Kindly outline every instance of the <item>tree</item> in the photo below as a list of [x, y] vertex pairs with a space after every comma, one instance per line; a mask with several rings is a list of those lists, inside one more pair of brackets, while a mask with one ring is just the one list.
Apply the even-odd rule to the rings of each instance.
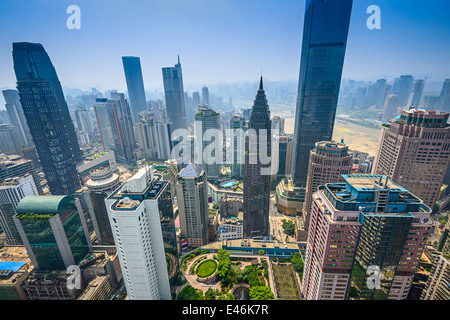
[[231, 261], [228, 252], [222, 248], [217, 251], [217, 258], [219, 262], [216, 276], [217, 275], [218, 279], [222, 282], [222, 286], [225, 287], [229, 286], [234, 284], [236, 280], [236, 273], [231, 267]]
[[262, 249], [258, 251], [258, 255], [264, 255], [265, 253], [266, 252]]
[[230, 293], [225, 293], [227, 294], [223, 294], [217, 297], [217, 300], [235, 300], [235, 299], [234, 295]]
[[205, 292], [204, 296], [205, 300], [214, 300], [216, 295], [215, 291], [211, 288], [210, 288]]
[[250, 288], [249, 296], [251, 300], [272, 300], [274, 299], [274, 295], [269, 286], [256, 286]]
[[284, 219], [282, 221], [282, 227], [284, 231], [287, 235], [291, 235], [291, 236], [295, 234], [295, 223], [293, 221]]

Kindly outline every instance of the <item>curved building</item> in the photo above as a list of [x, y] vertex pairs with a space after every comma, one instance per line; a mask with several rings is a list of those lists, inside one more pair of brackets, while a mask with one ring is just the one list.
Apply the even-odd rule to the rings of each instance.
[[113, 172], [110, 167], [100, 167], [90, 171], [90, 179], [84, 184], [88, 187], [92, 204], [94, 211], [94, 215], [91, 216], [98, 241], [103, 244], [114, 244], [114, 240], [105, 203], [105, 199], [119, 184], [119, 175]]

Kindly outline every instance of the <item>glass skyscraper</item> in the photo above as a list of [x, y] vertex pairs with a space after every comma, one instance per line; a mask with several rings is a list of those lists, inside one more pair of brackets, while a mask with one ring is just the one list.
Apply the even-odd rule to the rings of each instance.
[[141, 66], [139, 57], [127, 56], [122, 57], [123, 64], [127, 86], [129, 99], [130, 101], [131, 113], [134, 124], [139, 121], [138, 114], [139, 112], [147, 110], [144, 85], [143, 80]]
[[77, 190], [80, 186], [79, 178], [76, 169], [76, 163], [82, 160], [80, 150], [73, 125], [58, 77], [49, 57], [41, 44], [29, 43], [13, 43], [13, 52], [14, 68], [17, 80], [17, 86], [24, 114], [49, 186], [51, 193], [55, 195], [65, 195], [70, 194]]
[[168, 67], [162, 68], [163, 79], [165, 95], [167, 115], [168, 115], [170, 122], [172, 122], [172, 131], [181, 128], [186, 129], [187, 127], [185, 105], [184, 90], [183, 86], [182, 71], [180, 61], [178, 56], [178, 63], [173, 67]]
[[[269, 106], [263, 87], [263, 80], [261, 76], [260, 85], [252, 109], [247, 132], [245, 139], [245, 163], [243, 171], [243, 183], [244, 187], [243, 194], [243, 237], [258, 238], [269, 236], [269, 223], [270, 181], [271, 177], [266, 171], [265, 175], [261, 170], [268, 170], [269, 164], [263, 163], [262, 157], [266, 156], [271, 157], [271, 126]], [[265, 141], [262, 136], [265, 130], [267, 137]], [[256, 161], [252, 161], [252, 157], [257, 158]]]
[[345, 53], [353, 0], [307, 0], [303, 33], [303, 39], [295, 123], [293, 155], [292, 156], [291, 177], [295, 186], [306, 186], [310, 150], [314, 148], [317, 141], [331, 141], [332, 137]]

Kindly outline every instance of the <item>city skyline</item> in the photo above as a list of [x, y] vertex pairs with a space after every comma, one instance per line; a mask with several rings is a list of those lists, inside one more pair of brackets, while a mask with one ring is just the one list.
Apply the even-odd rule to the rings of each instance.
[[[100, 9], [101, 1], [93, 3], [78, 1], [81, 12], [81, 30], [69, 30], [66, 26], [66, 21], [70, 15], [65, 12], [70, 2], [52, 3], [45, 1], [30, 1], [25, 9], [16, 7], [14, 3], [1, 3], [0, 10], [10, 13], [0, 23], [8, 27], [9, 32], [0, 35], [0, 68], [5, 71], [0, 78], [0, 88], [14, 88], [14, 75], [11, 68], [10, 43], [17, 41], [39, 42], [43, 44], [55, 61], [55, 66], [64, 86], [86, 90], [94, 86], [100, 90], [115, 89], [124, 93], [126, 87], [121, 60], [122, 56], [133, 55], [141, 58], [145, 89], [162, 91], [163, 86], [160, 70], [164, 65], [171, 65], [178, 54], [184, 62], [185, 85], [252, 81], [262, 70], [265, 78], [276, 80], [294, 80], [299, 66], [305, 1], [283, 1], [275, 5], [268, 1], [240, 3], [233, 1], [215, 1], [213, 6], [201, 0], [187, 2], [171, 1], [155, 1], [150, 4], [134, 3], [124, 11], [117, 1], [110, 1]], [[382, 77], [393, 77], [400, 74], [411, 74], [441, 81], [450, 75], [443, 66], [448, 65], [445, 53], [450, 49], [450, 43], [444, 40], [450, 36], [450, 25], [445, 16], [445, 7], [450, 8], [450, 4], [443, 0], [436, 0], [434, 5], [423, 8], [420, 1], [398, 1], [394, 4], [381, 0], [375, 1], [361, 0], [354, 5], [349, 34], [349, 43], [342, 78], [371, 79]], [[381, 8], [381, 30], [369, 30], [365, 24], [370, 15], [366, 13], [367, 7], [374, 4]], [[175, 19], [175, 23], [161, 27], [158, 15], [170, 9]], [[108, 45], [112, 34], [122, 39], [122, 45], [113, 47]], [[265, 49], [255, 54], [250, 48], [255, 46], [264, 37]], [[252, 23], [263, 16], [267, 22], [263, 25]], [[169, 39], [172, 40], [160, 50], [154, 49]], [[117, 26], [113, 24], [115, 17], [123, 22]], [[34, 12], [46, 12], [44, 18]], [[149, 13], [153, 19], [142, 20]], [[147, 41], [137, 41], [141, 38]]]

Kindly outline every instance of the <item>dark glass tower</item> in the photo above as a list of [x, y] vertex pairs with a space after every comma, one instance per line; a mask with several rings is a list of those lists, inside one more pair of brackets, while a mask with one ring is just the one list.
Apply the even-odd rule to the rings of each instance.
[[295, 123], [294, 142], [292, 157], [291, 177], [295, 186], [306, 186], [310, 150], [314, 148], [317, 141], [331, 141], [332, 137], [343, 66], [353, 0], [307, 0], [305, 14], [301, 60]]
[[182, 75], [182, 71], [180, 61], [178, 56], [178, 63], [173, 67], [168, 67], [162, 68], [163, 79], [165, 95], [166, 105], [166, 109], [169, 119], [172, 123], [172, 131], [180, 128], [187, 129], [185, 106], [184, 92]]
[[127, 56], [122, 57], [123, 64], [127, 86], [130, 103], [132, 119], [133, 119], [133, 123], [139, 122], [138, 114], [139, 112], [147, 110], [144, 85], [143, 80], [141, 66], [139, 57]]
[[[260, 86], [253, 105], [249, 122], [245, 146], [245, 154], [244, 177], [243, 182], [244, 186], [243, 197], [243, 229], [244, 237], [265, 237], [269, 236], [269, 212], [270, 190], [270, 174], [262, 174], [261, 169], [266, 169], [270, 164], [262, 164], [260, 156], [264, 154], [270, 157], [271, 153], [271, 124], [269, 107], [263, 87], [263, 81], [261, 76]], [[266, 143], [260, 143], [260, 136], [263, 132], [266, 129], [267, 137]], [[257, 161], [251, 161], [251, 156], [257, 157]], [[257, 146], [250, 146], [253, 142]], [[249, 135], [254, 132], [253, 138]], [[264, 152], [262, 148], [267, 148]]]
[[62, 89], [54, 68], [47, 54], [41, 44], [25, 43], [13, 43], [13, 59], [21, 105], [44, 172], [47, 179], [50, 191], [54, 195], [66, 195], [71, 194], [81, 187], [76, 169], [76, 163], [81, 160], [81, 154], [76, 137], [73, 125], [63, 93]]

